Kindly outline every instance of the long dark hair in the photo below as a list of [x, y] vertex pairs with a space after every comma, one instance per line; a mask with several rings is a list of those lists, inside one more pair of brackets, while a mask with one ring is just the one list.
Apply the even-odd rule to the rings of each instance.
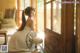
[[[24, 28], [26, 24], [26, 18], [25, 17], [26, 14], [29, 18], [31, 15], [31, 11], [35, 11], [34, 8], [30, 7], [27, 7], [24, 11], [23, 9], [22, 16], [22, 22], [21, 26], [18, 30], [18, 31], [22, 31]], [[24, 12], [25, 14], [24, 16]]]

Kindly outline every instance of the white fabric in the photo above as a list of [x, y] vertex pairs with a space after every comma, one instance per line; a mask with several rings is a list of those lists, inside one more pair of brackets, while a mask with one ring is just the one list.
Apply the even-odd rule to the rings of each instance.
[[[36, 33], [30, 30], [31, 29], [27, 27], [25, 28], [24, 29], [24, 30], [16, 32], [11, 38], [8, 45], [8, 50], [10, 51], [30, 51], [34, 50], [34, 43], [31, 49], [28, 48], [26, 44], [26, 36], [29, 32], [29, 36], [30, 34], [33, 39], [36, 35]], [[25, 52], [23, 52], [23, 53], [24, 53]], [[30, 52], [28, 52], [28, 53], [29, 53]]]

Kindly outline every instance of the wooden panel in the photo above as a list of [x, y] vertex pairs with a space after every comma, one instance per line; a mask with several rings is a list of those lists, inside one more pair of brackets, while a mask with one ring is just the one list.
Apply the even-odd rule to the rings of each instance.
[[63, 53], [63, 46], [64, 48], [63, 43], [62, 41], [63, 39], [61, 35], [54, 32], [50, 30], [46, 29], [45, 44], [45, 49], [47, 53]]
[[44, 0], [44, 31], [46, 28], [46, 0]]
[[[61, 28], [62, 32], [62, 36], [64, 37], [64, 47], [65, 45], [64, 49], [64, 53], [74, 53], [73, 50], [74, 46], [73, 48], [74, 35], [74, 4], [70, 3], [66, 3], [68, 4], [64, 3], [62, 6], [62, 30]], [[74, 0], [62, 0], [63, 2], [66, 1], [72, 2]]]
[[79, 2], [77, 5], [76, 11], [77, 9], [76, 14], [77, 12], [76, 16], [77, 15], [76, 19], [77, 17], [77, 24], [76, 22], [77, 26], [77, 30], [76, 43], [76, 53], [80, 53], [80, 0], [77, 0], [77, 2]]

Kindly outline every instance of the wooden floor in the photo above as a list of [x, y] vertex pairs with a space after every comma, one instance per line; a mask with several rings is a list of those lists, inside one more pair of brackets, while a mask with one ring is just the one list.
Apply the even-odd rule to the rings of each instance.
[[58, 34], [52, 31], [47, 29], [46, 31], [45, 42], [45, 49], [47, 53], [63, 53], [64, 51], [64, 45], [61, 43], [63, 43], [63, 39], [60, 34]]

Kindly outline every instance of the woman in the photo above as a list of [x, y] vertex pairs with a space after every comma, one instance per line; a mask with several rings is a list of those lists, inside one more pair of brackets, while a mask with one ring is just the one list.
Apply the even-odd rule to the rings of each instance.
[[[8, 47], [8, 50], [9, 52], [14, 52], [14, 53], [32, 53], [35, 50], [35, 44], [36, 42], [39, 42], [40, 43], [43, 41], [36, 38], [36, 33], [33, 31], [33, 22], [32, 19], [34, 15], [34, 12], [35, 12], [34, 8], [31, 7], [28, 7], [23, 11], [23, 13], [22, 13], [22, 24], [21, 27], [19, 29], [18, 32], [15, 33], [11, 38], [8, 45], [9, 47]], [[27, 15], [28, 16], [28, 19], [26, 20], [25, 15]], [[35, 42], [35, 43], [34, 42]]]

